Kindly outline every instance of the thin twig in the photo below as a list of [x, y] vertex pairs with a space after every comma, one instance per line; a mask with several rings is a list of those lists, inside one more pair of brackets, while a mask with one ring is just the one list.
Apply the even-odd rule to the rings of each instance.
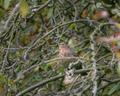
[[84, 21], [88, 22], [92, 22], [97, 23], [97, 22], [93, 20], [84, 19], [80, 19], [78, 20], [66, 22], [62, 24], [60, 24], [60, 23], [51, 30], [45, 34], [45, 35], [40, 38], [39, 38], [32, 44], [31, 45], [26, 51], [25, 54], [26, 57], [28, 53], [35, 45], [37, 45], [38, 42], [41, 41], [41, 40], [49, 35], [57, 29], [62, 27], [63, 26], [73, 23], [82, 22], [86, 22]]
[[[15, 95], [17, 96], [21, 96], [26, 93], [31, 91], [38, 87], [42, 86], [48, 83], [56, 80], [60, 78], [63, 78], [65, 76], [63, 75], [59, 75], [52, 77], [43, 81], [39, 82], [38, 83], [31, 86], [22, 91]], [[74, 73], [79, 73], [77, 72], [81, 73], [90, 71], [92, 69], [86, 69], [82, 70], [83, 69], [79, 70], [76, 72]]]
[[20, 4], [18, 4], [20, 3], [16, 4], [9, 17], [5, 24], [4, 29], [5, 31], [7, 28], [9, 23], [17, 11], [18, 11], [19, 7]]
[[38, 7], [33, 7], [32, 9], [33, 13], [26, 19], [28, 19], [32, 18], [36, 13], [37, 15], [37, 12], [41, 10], [47, 6], [52, 0], [48, 0], [47, 2], [42, 5], [36, 6]]

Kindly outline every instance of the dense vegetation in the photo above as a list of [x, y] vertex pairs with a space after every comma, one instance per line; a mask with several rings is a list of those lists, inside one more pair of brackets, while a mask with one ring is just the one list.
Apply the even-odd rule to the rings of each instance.
[[120, 96], [120, 33], [120, 0], [0, 0], [0, 96]]

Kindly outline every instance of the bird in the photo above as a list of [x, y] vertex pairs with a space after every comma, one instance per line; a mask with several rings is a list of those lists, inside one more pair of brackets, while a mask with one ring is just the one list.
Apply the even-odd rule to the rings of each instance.
[[59, 57], [63, 58], [66, 57], [74, 57], [74, 53], [72, 49], [66, 44], [62, 42], [62, 43], [59, 44]]
[[53, 72], [54, 70], [55, 74], [59, 74], [64, 73], [66, 74], [64, 80], [63, 78], [58, 80], [59, 81], [54, 82], [54, 88], [53, 86], [54, 90], [60, 90], [61, 89], [61, 85], [62, 87], [64, 83], [64, 85], [68, 85], [71, 84], [74, 80], [73, 75], [71, 76], [70, 72], [67, 71], [67, 74], [66, 71], [68, 68], [70, 63], [74, 62], [75, 60], [72, 59], [76, 56], [75, 55], [74, 52], [71, 47], [67, 44], [63, 42], [61, 43], [59, 43], [58, 46], [58, 53], [56, 57], [59, 58], [57, 60], [52, 67], [53, 67]]
[[75, 61], [75, 57], [74, 59], [75, 55], [74, 50], [73, 52], [72, 48], [69, 47], [66, 43], [63, 42], [59, 44], [58, 51], [58, 57], [59, 59], [55, 65], [54, 68], [58, 70], [59, 69], [63, 71], [64, 71], [65, 68], [69, 68], [68, 67], [70, 63]]

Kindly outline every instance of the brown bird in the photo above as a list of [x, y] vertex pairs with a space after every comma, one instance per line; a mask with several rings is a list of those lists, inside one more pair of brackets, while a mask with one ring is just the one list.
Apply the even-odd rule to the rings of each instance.
[[68, 45], [64, 43], [60, 43], [59, 46], [59, 51], [58, 55], [59, 61], [58, 59], [57, 64], [55, 64], [54, 68], [58, 70], [59, 69], [63, 71], [66, 67], [67, 68], [70, 63], [75, 61], [75, 57], [74, 59], [75, 55], [75, 53], [73, 51]]
[[74, 53], [72, 49], [66, 44], [64, 43], [60, 43], [59, 48], [59, 57], [63, 58], [66, 57], [74, 57]]

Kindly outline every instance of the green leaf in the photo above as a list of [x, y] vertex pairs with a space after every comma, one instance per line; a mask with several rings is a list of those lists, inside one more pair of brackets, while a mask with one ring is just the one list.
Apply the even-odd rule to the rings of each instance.
[[30, 9], [28, 4], [26, 0], [21, 0], [20, 3], [20, 13], [23, 19], [24, 18], [29, 14]]
[[47, 71], [51, 69], [51, 63], [47, 63], [49, 64], [44, 65], [44, 70]]
[[4, 15], [4, 12], [1, 8], [0, 11], [0, 21], [1, 19]]
[[117, 72], [119, 76], [120, 74], [120, 62], [118, 62], [117, 68]]
[[71, 23], [73, 24], [70, 24], [69, 28], [72, 30], [79, 31], [77, 29], [77, 25], [75, 23]]
[[8, 9], [8, 8], [10, 4], [11, 0], [4, 0], [4, 8], [7, 9]]
[[0, 0], [0, 6], [2, 6], [4, 1], [2, 0]]
[[70, 29], [74, 29], [76, 26], [75, 22], [74, 24], [73, 22], [69, 27]]
[[48, 12], [47, 17], [50, 18], [53, 16], [53, 8], [50, 8]]
[[113, 86], [112, 87], [108, 93], [108, 95], [110, 95], [111, 96], [112, 94], [120, 89], [120, 84], [118, 84], [120, 83], [116, 84]]

